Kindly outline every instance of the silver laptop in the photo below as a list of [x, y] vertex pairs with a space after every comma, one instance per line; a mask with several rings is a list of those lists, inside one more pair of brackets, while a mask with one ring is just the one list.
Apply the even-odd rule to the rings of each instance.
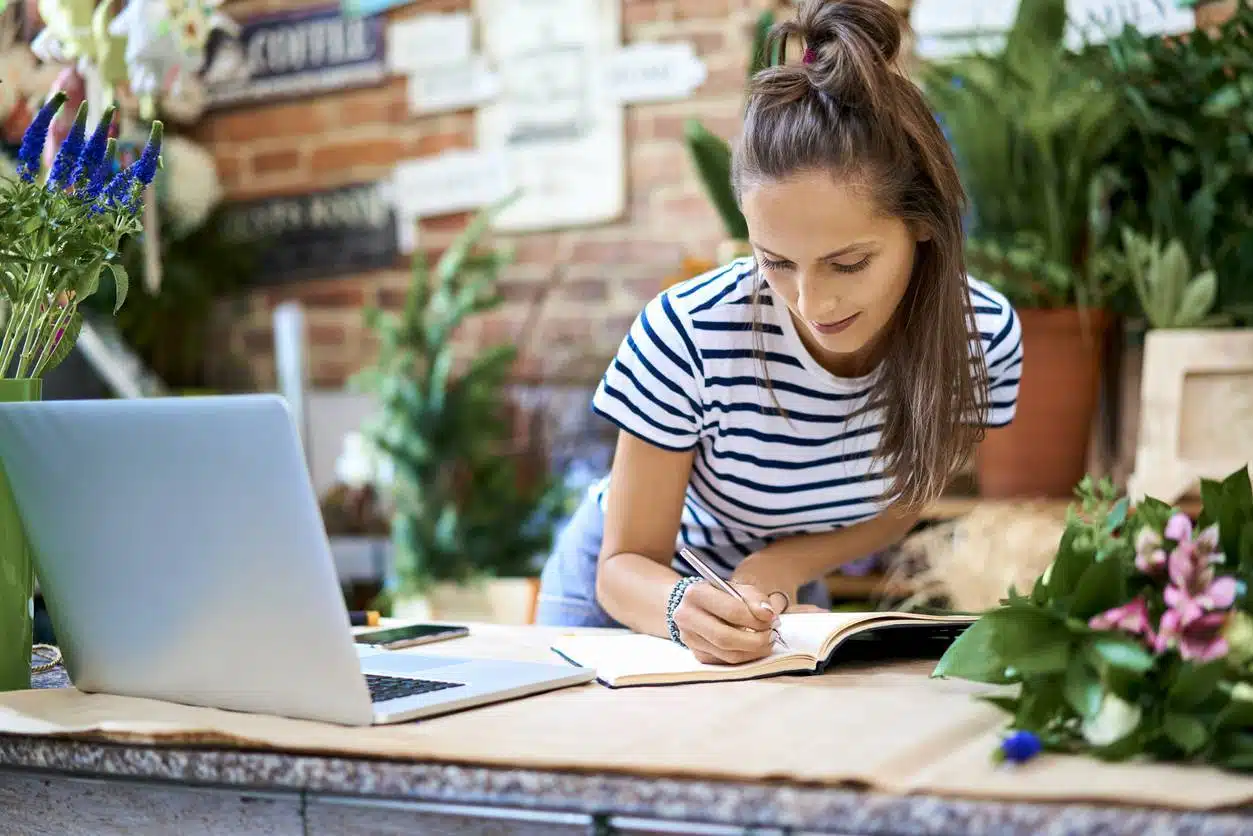
[[72, 681], [81, 690], [354, 725], [394, 723], [587, 682], [596, 671], [559, 662], [548, 664], [384, 652], [356, 644], [295, 426], [283, 399], [270, 395], [0, 403], [0, 454], [31, 543], [40, 587]]

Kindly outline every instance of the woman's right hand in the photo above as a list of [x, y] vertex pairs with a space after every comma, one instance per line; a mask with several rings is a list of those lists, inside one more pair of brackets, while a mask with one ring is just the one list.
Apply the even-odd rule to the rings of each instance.
[[681, 640], [703, 664], [739, 664], [768, 656], [772, 652], [773, 632], [777, 618], [766, 595], [751, 585], [733, 584], [749, 605], [702, 580], [688, 587], [673, 615]]

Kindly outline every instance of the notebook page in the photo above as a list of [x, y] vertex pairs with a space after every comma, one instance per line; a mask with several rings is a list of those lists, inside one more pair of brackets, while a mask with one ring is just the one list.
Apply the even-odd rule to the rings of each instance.
[[690, 651], [668, 640], [645, 634], [632, 633], [617, 635], [563, 635], [553, 642], [553, 649], [579, 665], [596, 669], [598, 676], [608, 681], [630, 675], [687, 674], [705, 671], [723, 673], [762, 664], [769, 659], [785, 656], [793, 656], [799, 648], [793, 647], [791, 653], [783, 650], [777, 643], [771, 656], [757, 662], [740, 665], [701, 664]]
[[793, 651], [816, 656], [821, 655], [821, 649], [829, 637], [860, 623], [880, 618], [886, 614], [877, 612], [864, 613], [846, 612], [823, 612], [819, 613], [786, 613], [780, 616], [780, 634]]

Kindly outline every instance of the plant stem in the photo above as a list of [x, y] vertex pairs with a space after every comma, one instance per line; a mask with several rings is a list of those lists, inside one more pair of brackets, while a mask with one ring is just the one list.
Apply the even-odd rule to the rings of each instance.
[[77, 300], [66, 302], [51, 331], [48, 341], [40, 355], [31, 374], [32, 379], [40, 376], [59, 342], [58, 335], [72, 317], [77, 307]]
[[25, 374], [34, 351], [34, 342], [38, 334], [39, 328], [42, 323], [38, 322], [40, 316], [39, 305], [46, 295], [46, 285], [48, 277], [52, 270], [51, 266], [46, 266], [42, 271], [31, 309], [32, 313], [28, 318], [26, 326], [26, 332], [16, 374], [16, 378], [22, 378]]

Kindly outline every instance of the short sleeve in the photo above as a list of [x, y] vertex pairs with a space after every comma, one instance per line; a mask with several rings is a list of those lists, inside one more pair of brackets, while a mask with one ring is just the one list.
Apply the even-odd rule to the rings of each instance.
[[1009, 425], [1015, 417], [1023, 362], [1023, 346], [1021, 325], [1018, 315], [1007, 301], [1003, 303], [1004, 311], [996, 329], [986, 341], [984, 348], [988, 372], [989, 396], [987, 426], [996, 428]]
[[695, 446], [699, 438], [703, 416], [701, 393], [702, 368], [699, 353], [692, 339], [690, 330], [668, 294], [663, 293], [652, 300], [637, 317], [593, 395], [593, 410], [622, 429], [658, 447], [673, 451], [686, 451]]

